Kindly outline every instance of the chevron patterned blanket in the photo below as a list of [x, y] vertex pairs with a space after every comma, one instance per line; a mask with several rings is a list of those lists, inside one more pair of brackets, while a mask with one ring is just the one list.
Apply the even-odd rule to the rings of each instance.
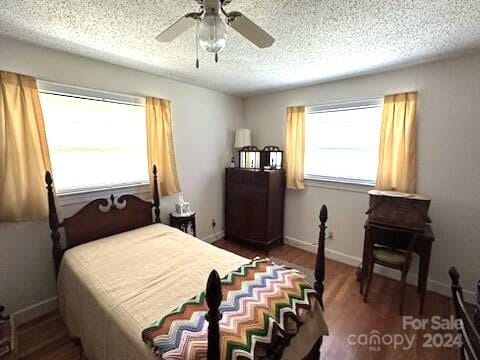
[[[223, 299], [219, 309], [223, 316], [219, 323], [221, 336], [220, 341], [221, 359], [259, 359], [269, 354], [269, 350], [281, 344], [286, 345], [292, 337], [296, 335], [300, 327], [307, 319], [310, 312], [319, 307], [315, 291], [306, 281], [304, 275], [297, 270], [273, 263], [268, 259], [256, 259], [221, 279]], [[153, 352], [163, 359], [206, 359], [208, 322], [204, 317], [208, 309], [205, 299], [205, 292], [201, 292], [143, 331], [142, 335], [143, 341], [152, 346]]]

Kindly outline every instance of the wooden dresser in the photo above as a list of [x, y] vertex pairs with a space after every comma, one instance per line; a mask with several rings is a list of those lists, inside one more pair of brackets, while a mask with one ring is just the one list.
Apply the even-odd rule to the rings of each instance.
[[235, 168], [226, 168], [226, 175], [225, 234], [226, 239], [240, 240], [263, 246], [269, 246], [276, 242], [283, 243], [284, 194], [285, 190], [285, 174], [283, 170], [271, 170], [265, 171]]

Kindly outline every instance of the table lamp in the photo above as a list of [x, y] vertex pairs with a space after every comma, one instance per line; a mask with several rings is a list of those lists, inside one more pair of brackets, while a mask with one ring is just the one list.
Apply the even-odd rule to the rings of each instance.
[[236, 149], [240, 149], [247, 146], [251, 146], [251, 133], [250, 129], [246, 129], [242, 128], [244, 129], [237, 129], [235, 133], [235, 142], [234, 146]]
[[[247, 146], [251, 146], [251, 133], [250, 129], [247, 129], [244, 128], [240, 129], [236, 129], [235, 133], [235, 137], [234, 148], [239, 149], [241, 149]], [[235, 167], [235, 159], [233, 156], [232, 158], [230, 167]], [[241, 166], [240, 162], [238, 166]]]

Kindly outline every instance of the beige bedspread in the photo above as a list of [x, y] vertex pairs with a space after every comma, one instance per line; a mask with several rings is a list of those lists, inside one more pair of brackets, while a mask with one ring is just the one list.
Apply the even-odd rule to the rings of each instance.
[[[90, 360], [149, 360], [158, 359], [141, 340], [141, 331], [179, 305], [204, 289], [208, 275], [212, 269], [217, 269], [222, 276], [250, 260], [215, 247], [166, 225], [156, 224], [85, 244], [67, 251], [62, 261], [58, 282], [58, 290], [60, 310], [71, 336], [81, 339], [86, 357]], [[321, 335], [327, 334], [327, 329], [320, 310], [305, 324], [284, 353], [284, 359], [299, 359], [301, 354], [306, 354], [316, 339]]]

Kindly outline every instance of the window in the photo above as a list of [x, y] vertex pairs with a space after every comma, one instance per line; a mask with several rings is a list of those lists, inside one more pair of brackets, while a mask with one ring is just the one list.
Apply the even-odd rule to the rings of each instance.
[[56, 190], [60, 194], [97, 190], [108, 188], [145, 184], [149, 182], [146, 141], [145, 109], [141, 99], [119, 95], [103, 93], [40, 82], [40, 97], [45, 124]]
[[310, 107], [306, 109], [305, 132], [305, 178], [310, 179], [365, 184], [374, 184], [377, 172], [382, 105], [382, 99], [376, 99], [352, 103]]

